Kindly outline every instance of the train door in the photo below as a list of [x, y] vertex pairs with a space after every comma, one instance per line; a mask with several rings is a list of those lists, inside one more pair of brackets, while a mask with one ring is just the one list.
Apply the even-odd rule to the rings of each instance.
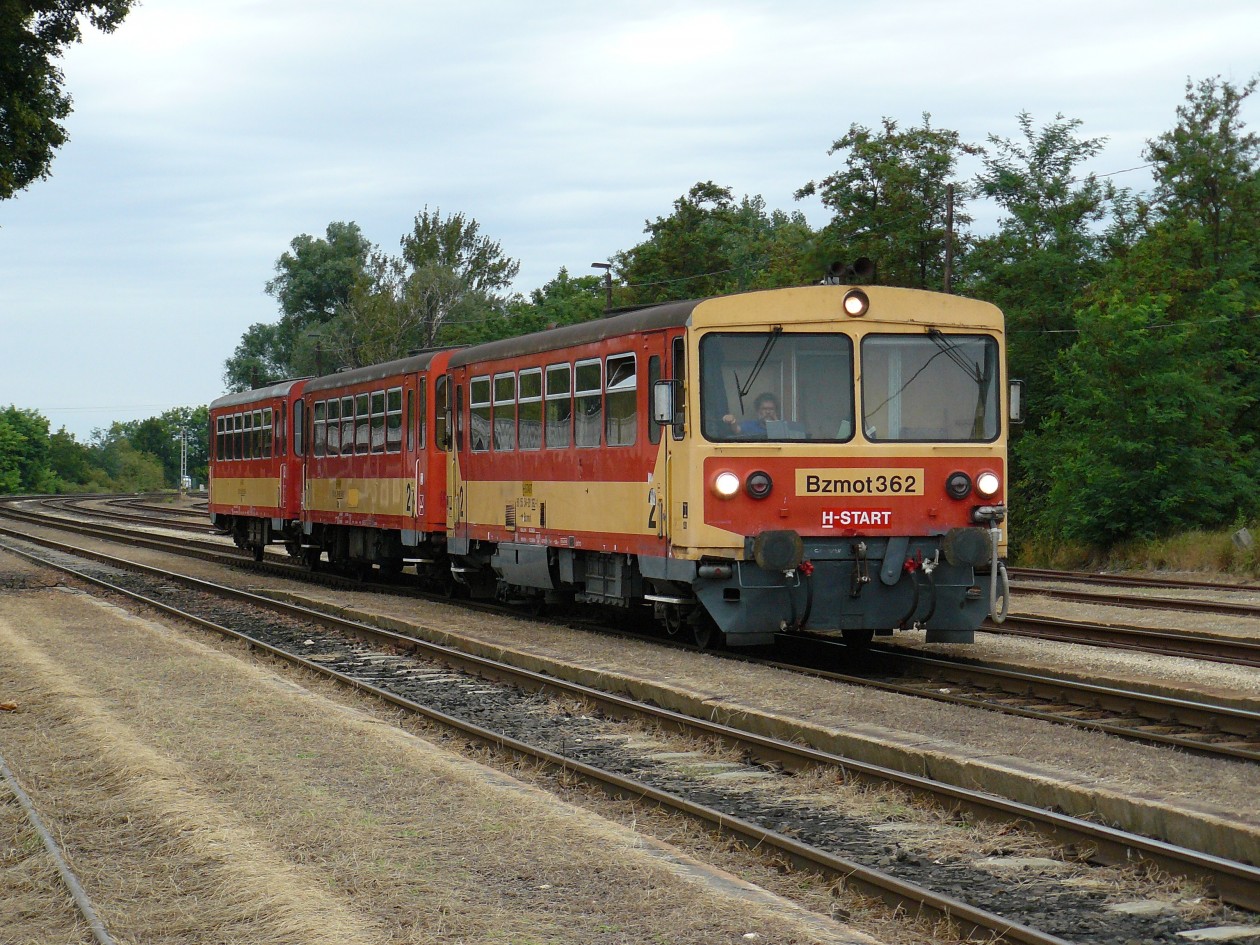
[[680, 528], [685, 528], [685, 524], [675, 518], [680, 514], [685, 518], [685, 503], [680, 502], [675, 508], [675, 498], [685, 496], [685, 481], [686, 469], [682, 451], [685, 428], [687, 378], [685, 337], [680, 335], [672, 339], [668, 348], [669, 378], [675, 381], [674, 423], [661, 427], [666, 459], [665, 474], [662, 478], [662, 495], [659, 502], [661, 524], [659, 533], [665, 541], [667, 548], [671, 548]]

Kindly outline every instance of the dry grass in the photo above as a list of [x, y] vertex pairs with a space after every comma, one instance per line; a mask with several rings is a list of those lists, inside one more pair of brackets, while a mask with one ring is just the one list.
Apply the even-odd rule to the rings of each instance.
[[[319, 943], [404, 942], [741, 942], [751, 933], [764, 942], [825, 942], [829, 934], [756, 903], [735, 900], [681, 876], [676, 868], [645, 852], [637, 836], [516, 782], [448, 756], [396, 728], [154, 625], [106, 613], [75, 596], [51, 593], [0, 600], [0, 699], [18, 701], [19, 711], [0, 715], [0, 742], [31, 795], [60, 833], [107, 927], [123, 942]], [[29, 943], [59, 939], [9, 925], [4, 932]]]

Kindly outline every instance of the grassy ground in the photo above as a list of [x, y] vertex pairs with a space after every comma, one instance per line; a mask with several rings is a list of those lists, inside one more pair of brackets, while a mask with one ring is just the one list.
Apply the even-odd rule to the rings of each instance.
[[1260, 524], [1248, 528], [1206, 532], [1190, 532], [1166, 538], [1129, 542], [1105, 550], [1081, 546], [1027, 539], [1019, 543], [1012, 562], [1017, 566], [1126, 571], [1162, 571], [1201, 573], [1232, 576], [1242, 580], [1260, 579], [1260, 546], [1254, 543], [1260, 536]]

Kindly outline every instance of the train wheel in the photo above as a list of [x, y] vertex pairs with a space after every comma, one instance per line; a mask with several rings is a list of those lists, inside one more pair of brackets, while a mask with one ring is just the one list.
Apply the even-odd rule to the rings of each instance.
[[250, 549], [254, 562], [261, 562], [264, 557], [265, 547], [260, 544], [250, 545]]
[[697, 608], [695, 614], [689, 619], [692, 641], [699, 649], [706, 649], [717, 644], [721, 638], [721, 633], [712, 617], [702, 608]]
[[663, 624], [666, 635], [671, 638], [676, 638], [683, 629], [684, 619], [681, 610], [677, 604], [668, 603], [663, 605]]
[[316, 548], [308, 548], [302, 549], [301, 558], [301, 563], [306, 570], [313, 572], [318, 570], [320, 566], [322, 553], [320, 549]]

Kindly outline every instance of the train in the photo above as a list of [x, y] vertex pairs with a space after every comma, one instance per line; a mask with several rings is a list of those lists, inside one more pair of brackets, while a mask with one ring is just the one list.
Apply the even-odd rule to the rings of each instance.
[[425, 351], [392, 362], [230, 394], [211, 403], [210, 515], [215, 526], [258, 559], [274, 543], [309, 568], [328, 567], [363, 576], [413, 568], [422, 584], [446, 592], [527, 603], [592, 603], [650, 615], [665, 634], [699, 645], [761, 646], [788, 632], [834, 635], [859, 648], [878, 636], [916, 628], [928, 642], [970, 643], [984, 619], [1002, 620], [1007, 610], [1007, 447], [1010, 425], [1020, 421], [1022, 386], [1007, 377], [1003, 315], [990, 303], [932, 291], [835, 283], [755, 291], [613, 312], [600, 319], [472, 346]]

